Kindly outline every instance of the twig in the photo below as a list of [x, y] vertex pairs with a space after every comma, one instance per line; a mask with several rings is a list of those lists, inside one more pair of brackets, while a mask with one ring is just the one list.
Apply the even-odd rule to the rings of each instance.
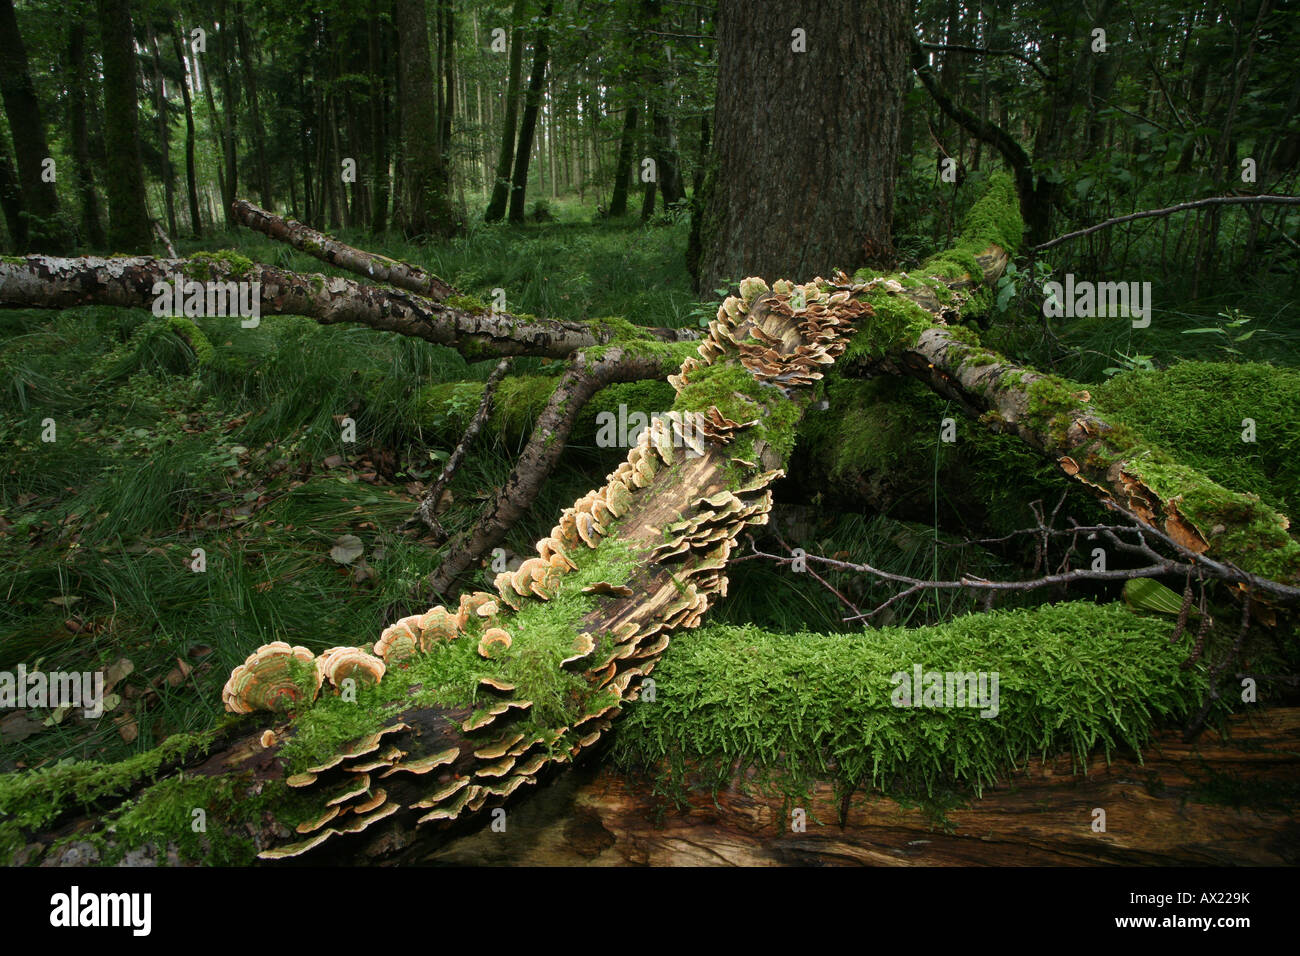
[[156, 234], [171, 258], [177, 258], [178, 255], [172, 242], [162, 227], [160, 221], [154, 220], [153, 227]]
[[489, 414], [495, 390], [512, 363], [512, 357], [505, 357], [499, 361], [486, 382], [480, 403], [465, 432], [437, 478], [428, 490], [413, 516], [401, 528], [406, 528], [414, 525], [417, 519], [425, 524], [434, 534], [439, 543], [446, 540], [447, 534], [436, 517], [436, 509], [444, 490], [462, 462], [470, 445], [479, 433]]
[[499, 543], [532, 503], [546, 478], [557, 464], [580, 412], [595, 392], [611, 383], [663, 377], [678, 367], [673, 359], [641, 354], [630, 355], [621, 348], [611, 347], [601, 358], [592, 358], [586, 353], [578, 352], [564, 373], [538, 419], [524, 451], [504, 484], [471, 530], [457, 537], [440, 567], [427, 578], [426, 587], [436, 595], [447, 595], [459, 576], [480, 560]]
[[1080, 238], [1106, 228], [1123, 223], [1143, 219], [1169, 215], [1177, 212], [1210, 206], [1271, 204], [1282, 205], [1300, 205], [1300, 197], [1272, 195], [1252, 195], [1248, 196], [1218, 196], [1179, 204], [1165, 208], [1143, 211], [1109, 219], [1077, 231], [1068, 233], [1031, 248], [1030, 252], [1039, 252], [1073, 239]]
[[948, 51], [970, 53], [978, 55], [999, 56], [1009, 56], [1031, 67], [1045, 80], [1050, 82], [1054, 79], [1044, 68], [1031, 58], [1014, 50], [997, 50], [958, 44], [943, 44], [921, 41], [920, 46], [924, 49], [938, 51]]

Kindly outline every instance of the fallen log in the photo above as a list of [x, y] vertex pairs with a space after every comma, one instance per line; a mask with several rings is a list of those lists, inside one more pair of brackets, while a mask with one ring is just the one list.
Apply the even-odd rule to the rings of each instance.
[[[395, 623], [374, 642], [319, 654], [278, 643], [261, 648], [233, 673], [224, 695], [228, 709], [249, 717], [194, 744], [201, 754], [155, 782], [157, 770], [88, 769], [94, 796], [60, 790], [67, 776], [33, 774], [0, 789], [0, 846], [27, 862], [114, 861], [137, 858], [239, 861], [289, 858], [410, 861], [597, 745], [627, 702], [635, 701], [675, 632], [695, 627], [726, 584], [726, 566], [742, 530], [765, 519], [812, 387], [859, 331], [858, 356], [886, 368], [961, 309], [952, 292], [1006, 261], [1005, 223], [998, 244], [976, 230], [936, 276], [907, 285], [894, 278], [816, 280], [803, 286], [750, 279], [723, 306], [698, 350], [669, 380], [678, 397], [672, 417], [649, 428], [603, 487], [576, 501], [520, 571], [497, 576], [496, 591], [467, 594], [455, 608], [438, 607]], [[78, 269], [109, 270], [145, 268], [157, 260], [68, 261], [52, 281], [66, 301], [75, 303]], [[30, 260], [0, 274], [0, 301], [33, 304], [9, 291], [22, 285], [36, 299], [41, 263]], [[177, 824], [204, 809], [211, 827], [194, 837]], [[108, 281], [119, 297], [139, 284]], [[508, 337], [519, 348], [529, 332]], [[934, 299], [934, 313], [915, 304]]]
[[[74, 259], [40, 255], [0, 260], [0, 307], [62, 309], [91, 305], [154, 309], [164, 287], [174, 287], [179, 279], [185, 302], [192, 298], [187, 283], [196, 283], [192, 293], [205, 303], [194, 312], [176, 314], [239, 316], [240, 283], [258, 288], [258, 315], [302, 315], [325, 325], [352, 323], [417, 338], [456, 349], [471, 358], [522, 355], [562, 358], [576, 350], [610, 343], [629, 331], [600, 321], [572, 322], [495, 312], [480, 306], [459, 307], [401, 290], [388, 289], [339, 277], [297, 273], [257, 263], [233, 252], [202, 253], [179, 259], [140, 257]], [[692, 338], [690, 331], [643, 329], [631, 337], [652, 343]], [[221, 312], [209, 313], [206, 302], [220, 292]], [[204, 285], [212, 283], [215, 291], [210, 295]]]
[[[792, 830], [792, 807], [752, 768], [735, 776], [722, 789], [696, 789], [681, 808], [654, 794], [645, 778], [623, 773], [607, 763], [576, 770], [513, 813], [511, 829], [502, 833], [485, 826], [432, 851], [421, 862], [451, 865], [607, 866], [750, 866], [853, 864], [883, 866], [1153, 866], [1275, 866], [1300, 864], [1300, 827], [1294, 811], [1300, 795], [1300, 708], [1280, 708], [1230, 720], [1230, 735], [1211, 733], [1188, 745], [1175, 731], [1158, 733], [1139, 760], [1132, 753], [1090, 760], [1084, 774], [1066, 756], [1037, 761], [980, 797], [937, 808], [860, 791], [847, 800], [831, 781], [815, 781], [799, 804], [808, 816], [804, 832]], [[1105, 810], [1105, 831], [1095, 830], [1097, 808]]]

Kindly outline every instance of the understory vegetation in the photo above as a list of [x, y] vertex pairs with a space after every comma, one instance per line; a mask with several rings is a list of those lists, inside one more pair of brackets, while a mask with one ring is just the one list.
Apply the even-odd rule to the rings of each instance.
[[[139, 755], [176, 734], [207, 731], [221, 723], [220, 684], [251, 649], [275, 639], [320, 649], [373, 640], [388, 621], [424, 608], [413, 595], [446, 551], [426, 534], [399, 530], [461, 435], [492, 366], [420, 340], [280, 316], [244, 330], [235, 319], [173, 320], [139, 311], [84, 307], [60, 312], [0, 311], [0, 579], [0, 669], [105, 670], [111, 720], [86, 720], [77, 712], [9, 711], [0, 722], [4, 771]], [[1141, 745], [1153, 727], [1185, 720], [1205, 692], [1205, 662], [1180, 670], [1188, 644], [1167, 645], [1171, 616], [1139, 616], [1119, 603], [1118, 584], [1006, 594], [988, 616], [980, 596], [961, 591], [926, 592], [895, 604], [865, 627], [819, 582], [764, 560], [735, 563], [728, 595], [712, 610], [708, 629], [678, 636], [657, 676], [659, 707], [636, 706], [617, 731], [616, 753], [622, 764], [699, 769], [746, 759], [780, 768], [794, 782], [820, 773], [846, 783], [930, 791], [942, 781], [978, 788], [1033, 752]], [[1084, 521], [1105, 517], [1058, 472], [1010, 437], [993, 435], [918, 383], [888, 377], [856, 381], [833, 374], [820, 392], [829, 407], [809, 412], [765, 544], [775, 551], [774, 534], [809, 551], [920, 577], [1024, 577], [1034, 558], [1027, 546], [962, 543], [1032, 526], [1032, 500]], [[1154, 315], [1141, 347], [1161, 358], [1114, 368], [1132, 333], [1125, 321], [1072, 320], [1048, 330], [1027, 295], [1010, 301], [985, 340], [1091, 386], [1097, 406], [1222, 484], [1290, 513], [1299, 502], [1296, 303], [1250, 283]], [[696, 302], [680, 258], [686, 224], [598, 223], [571, 207], [556, 224], [507, 230], [478, 227], [467, 238], [433, 246], [363, 240], [377, 251], [425, 264], [473, 297], [506, 287], [512, 311], [568, 318], [622, 317], [642, 325], [693, 327], [717, 305]], [[498, 393], [494, 414], [439, 506], [449, 533], [470, 527], [526, 440], [562, 363], [518, 358]], [[507, 557], [528, 553], [562, 509], [617, 463], [623, 450], [595, 447], [597, 412], [667, 410], [673, 394], [664, 382], [606, 388], [581, 418], [561, 463], [508, 541]], [[963, 711], [890, 712], [885, 678], [914, 659], [937, 669], [1003, 670], [1004, 732]], [[218, 242], [250, 258], [312, 273], [321, 264], [268, 241], [230, 233]], [[848, 599], [868, 609], [893, 593], [884, 583], [828, 571], [826, 578]], [[957, 442], [939, 441], [938, 421], [957, 418]], [[1254, 419], [1258, 441], [1240, 442], [1241, 419]], [[488, 587], [493, 573], [484, 566], [466, 586]], [[1097, 601], [1032, 612], [1037, 606], [1067, 599]], [[1245, 316], [1258, 335], [1231, 340]], [[355, 422], [355, 443], [341, 441], [344, 418]], [[40, 440], [51, 418], [58, 440]], [[1210, 649], [1231, 638], [1216, 627]], [[1076, 687], [1065, 673], [1094, 675]], [[200, 548], [205, 570], [190, 569]]]

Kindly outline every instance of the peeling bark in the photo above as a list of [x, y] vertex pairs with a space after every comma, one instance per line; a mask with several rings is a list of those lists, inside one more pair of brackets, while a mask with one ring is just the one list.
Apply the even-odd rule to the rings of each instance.
[[438, 302], [454, 294], [455, 290], [442, 279], [418, 266], [354, 248], [297, 221], [276, 216], [246, 200], [237, 200], [232, 207], [233, 216], [240, 224], [293, 247], [333, 266], [367, 277], [372, 281], [386, 283]]
[[[181, 259], [28, 256], [23, 262], [0, 262], [0, 306], [61, 309], [91, 304], [151, 309], [157, 296], [151, 291], [157, 282], [172, 282], [174, 275], [210, 277], [214, 282], [245, 281], [261, 283], [261, 311], [268, 315], [303, 315], [323, 324], [353, 323], [415, 337], [459, 350], [477, 358], [486, 355], [527, 355], [562, 358], [577, 350], [609, 342], [614, 335], [607, 327], [531, 317], [524, 319], [504, 313], [470, 312], [403, 291], [392, 291], [342, 278], [299, 274], [259, 264], [235, 265], [230, 258], [199, 256]], [[679, 337], [675, 330], [645, 330], [648, 337], [672, 341]]]

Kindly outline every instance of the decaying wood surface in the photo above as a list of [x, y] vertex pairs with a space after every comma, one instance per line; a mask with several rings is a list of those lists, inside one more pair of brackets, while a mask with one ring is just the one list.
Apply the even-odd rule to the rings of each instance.
[[[841, 801], [829, 783], [818, 784], [803, 805], [808, 817], [805, 833], [792, 832], [790, 806], [750, 774], [738, 776], [715, 796], [708, 791], [691, 794], [687, 808], [676, 809], [650, 794], [647, 783], [598, 764], [575, 770], [511, 810], [507, 830], [498, 833], [485, 826], [425, 856], [425, 861], [443, 864], [534, 865], [718, 865], [747, 866], [839, 864], [893, 866], [1006, 865], [1294, 865], [1300, 862], [1300, 823], [1294, 810], [1300, 793], [1300, 708], [1280, 708], [1232, 718], [1229, 739], [1209, 732], [1190, 745], [1175, 731], [1158, 733], [1141, 763], [1129, 755], [1093, 756], [1085, 774], [1074, 774], [1069, 757], [1031, 763], [1021, 774], [945, 813], [946, 827], [929, 811], [874, 794], [854, 792], [842, 827]], [[1105, 832], [1093, 831], [1094, 810], [1105, 810]]]

